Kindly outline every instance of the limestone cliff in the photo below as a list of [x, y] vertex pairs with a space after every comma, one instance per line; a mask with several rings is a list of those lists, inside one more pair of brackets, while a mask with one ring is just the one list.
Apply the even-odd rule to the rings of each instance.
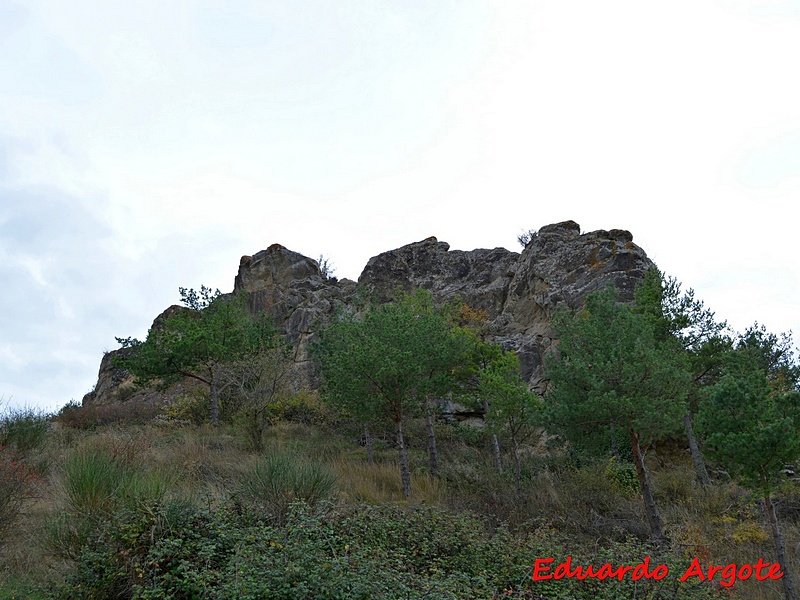
[[[542, 390], [542, 357], [554, 340], [550, 320], [557, 306], [579, 307], [589, 293], [613, 282], [624, 300], [631, 300], [634, 289], [652, 263], [641, 248], [634, 244], [630, 233], [622, 230], [598, 231], [581, 234], [578, 223], [568, 221], [543, 227], [533, 236], [521, 254], [501, 248], [466, 251], [449, 250], [449, 245], [432, 237], [370, 258], [357, 282], [324, 277], [314, 260], [275, 244], [255, 255], [242, 257], [233, 292], [247, 291], [251, 312], [268, 311], [295, 349], [295, 387], [316, 387], [319, 382], [309, 355], [309, 345], [314, 339], [316, 329], [330, 319], [337, 309], [354, 303], [365, 296], [387, 301], [398, 288], [409, 291], [420, 287], [430, 290], [438, 303], [459, 297], [473, 308], [487, 311], [488, 338], [519, 354], [524, 376], [531, 388]], [[96, 390], [84, 398], [84, 403], [102, 403], [114, 401], [124, 374], [112, 369], [108, 355], [103, 361]]]

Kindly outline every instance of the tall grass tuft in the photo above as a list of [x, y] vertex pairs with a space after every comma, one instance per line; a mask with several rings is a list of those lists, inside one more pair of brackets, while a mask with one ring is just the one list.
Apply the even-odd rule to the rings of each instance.
[[122, 457], [113, 455], [101, 448], [85, 448], [67, 457], [63, 464], [61, 482], [64, 503], [62, 509], [53, 515], [48, 527], [47, 535], [51, 549], [57, 554], [71, 558], [79, 554], [82, 547], [123, 509], [132, 509], [144, 503], [162, 501], [171, 483], [159, 472], [142, 472]]
[[[394, 461], [384, 462], [369, 465], [360, 457], [355, 458], [340, 458], [333, 462], [332, 466], [338, 474], [347, 500], [354, 502], [363, 502], [371, 504], [405, 502], [400, 481], [398, 464]], [[423, 474], [412, 474], [412, 504], [421, 503], [436, 505], [443, 503], [445, 494], [445, 486], [442, 480]]]
[[298, 500], [304, 500], [312, 505], [330, 497], [335, 493], [337, 486], [337, 476], [323, 464], [280, 450], [276, 450], [266, 456], [258, 458], [251, 467], [242, 477], [237, 498], [258, 510], [264, 510], [268, 519], [283, 523], [291, 503]]
[[63, 466], [64, 475], [62, 483], [70, 512], [76, 515], [89, 516], [98, 516], [112, 511], [134, 474], [132, 468], [113, 458], [104, 451], [83, 451], [68, 457]]
[[18, 454], [23, 455], [42, 446], [45, 440], [49, 427], [49, 416], [40, 410], [33, 408], [9, 409], [0, 419], [0, 447], [13, 448]]

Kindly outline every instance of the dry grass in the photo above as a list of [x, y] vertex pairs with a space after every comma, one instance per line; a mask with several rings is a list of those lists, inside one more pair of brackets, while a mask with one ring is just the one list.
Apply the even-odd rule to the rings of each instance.
[[[331, 466], [338, 476], [344, 499], [351, 502], [365, 502], [374, 504], [403, 502], [407, 501], [402, 494], [399, 463], [387, 461], [369, 465], [363, 458], [356, 458], [341, 458], [332, 462]], [[412, 503], [422, 502], [433, 505], [440, 505], [444, 503], [444, 487], [440, 480], [426, 475], [412, 475]]]
[[[772, 535], [760, 498], [730, 482], [716, 483], [706, 489], [695, 483], [692, 471], [668, 470], [661, 474], [661, 481], [676, 481], [683, 475], [684, 485], [678, 490], [672, 490], [676, 497], [676, 501], [663, 501], [663, 514], [668, 533], [676, 547], [692, 558], [698, 557], [704, 565], [753, 564], [761, 558], [770, 563], [776, 560]], [[777, 600], [784, 597], [780, 581], [756, 581], [752, 579], [735, 583], [736, 597], [752, 600]], [[797, 522], [785, 519], [780, 524], [790, 562], [789, 568], [796, 582], [800, 577], [800, 529]]]
[[[169, 485], [168, 496], [192, 499], [198, 503], [218, 504], [227, 500], [259, 456], [246, 451], [242, 436], [232, 429], [195, 426], [164, 428], [152, 423], [105, 426], [94, 430], [55, 426], [48, 433], [44, 445], [27, 457], [43, 473], [34, 499], [27, 504], [0, 548], [0, 572], [21, 581], [60, 580], [68, 563], [48, 553], [43, 540], [48, 519], [65, 505], [60, 490], [63, 464], [69, 456], [93, 450], [103, 452], [136, 469], [162, 477]], [[513, 527], [541, 521], [558, 530], [576, 551], [626, 534], [645, 535], [641, 497], [627, 489], [615, 470], [602, 463], [574, 467], [563, 457], [528, 457], [523, 493], [516, 492], [511, 473], [496, 474], [486, 449], [452, 434], [442, 440], [442, 480], [423, 475], [427, 456], [421, 447], [411, 447], [413, 497], [410, 502], [474, 510]], [[688, 557], [700, 557], [704, 564], [751, 564], [762, 557], [767, 561], [775, 560], [771, 534], [759, 500], [732, 482], [717, 482], [707, 490], [696, 484], [690, 463], [680, 456], [670, 456], [662, 465], [650, 463], [656, 497], [673, 548]], [[280, 423], [267, 431], [265, 454], [277, 450], [309, 458], [329, 466], [337, 475], [340, 500], [347, 503], [406, 503], [400, 487], [400, 474], [395, 451], [383, 443], [376, 452], [376, 465], [369, 465], [357, 438], [299, 423]], [[788, 483], [778, 510], [793, 573], [800, 580], [800, 483]], [[783, 596], [780, 582], [737, 582], [730, 597], [752, 600], [777, 600]]]

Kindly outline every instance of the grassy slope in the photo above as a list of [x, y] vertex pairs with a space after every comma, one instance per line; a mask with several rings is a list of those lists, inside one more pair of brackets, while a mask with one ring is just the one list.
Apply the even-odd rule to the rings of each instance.
[[[604, 461], [581, 463], [532, 447], [526, 459], [525, 490], [516, 492], [511, 473], [495, 474], [484, 438], [477, 432], [439, 425], [443, 472], [440, 480], [426, 476], [425, 436], [421, 422], [409, 428], [414, 472], [412, 502], [403, 501], [390, 434], [376, 441], [376, 465], [368, 465], [356, 432], [341, 424], [280, 422], [267, 432], [265, 456], [283, 455], [298, 464], [316, 465], [335, 475], [336, 486], [322, 493], [330, 498], [325, 515], [289, 516], [285, 505], [258, 501], [260, 496], [241, 492], [260, 457], [248, 451], [245, 439], [233, 425], [217, 429], [172, 421], [109, 424], [86, 430], [55, 422], [32, 448], [18, 450], [11, 439], [3, 451], [4, 464], [25, 465], [25, 487], [21, 513], [6, 526], [0, 550], [0, 597], [81, 597], [80, 585], [89, 585], [100, 576], [90, 569], [111, 559], [100, 552], [88, 557], [82, 543], [89, 540], [95, 549], [107, 539], [109, 552], [124, 552], [126, 542], [108, 531], [133, 531], [147, 510], [151, 516], [150, 539], [176, 525], [160, 512], [162, 506], [176, 504], [216, 525], [217, 545], [228, 543], [253, 581], [234, 593], [247, 598], [246, 586], [278, 575], [266, 571], [277, 546], [260, 547], [236, 536], [288, 538], [298, 519], [309, 529], [331, 528], [324, 545], [316, 538], [298, 542], [306, 557], [322, 551], [328, 570], [324, 577], [315, 571], [321, 563], [308, 563], [293, 579], [319, 577], [351, 590], [340, 597], [358, 597], [358, 574], [405, 597], [459, 598], [472, 597], [466, 586], [477, 589], [481, 571], [492, 581], [514, 581], [515, 597], [566, 598], [647, 597], [607, 581], [599, 588], [564, 581], [540, 586], [526, 593], [525, 568], [530, 569], [536, 557], [572, 555], [582, 563], [635, 562], [650, 552], [634, 475], [628, 466]], [[678, 448], [649, 453], [657, 497], [672, 544], [669, 561], [685, 562], [695, 556], [713, 564], [748, 563], [774, 556], [768, 529], [757, 502], [733, 484], [720, 481], [707, 491], [695, 485], [688, 457]], [[790, 554], [800, 543], [800, 489], [788, 484], [781, 505], [784, 532]], [[755, 600], [781, 597], [779, 582], [747, 581], [725, 591], [725, 596]], [[97, 470], [90, 480], [110, 479], [111, 491], [98, 493], [90, 483], [79, 483], [70, 469], [88, 469], [78, 458], [99, 455], [110, 460], [90, 467]], [[376, 564], [395, 565], [395, 579], [386, 579]], [[285, 553], [273, 569], [302, 560]], [[161, 577], [143, 562], [141, 580]], [[211, 578], [218, 565], [210, 563], [197, 571]], [[296, 590], [279, 597], [318, 597]], [[463, 538], [459, 548], [445, 548], [450, 538]], [[412, 508], [430, 511], [421, 524]], [[800, 573], [799, 553], [794, 551], [794, 573]], [[221, 514], [245, 516], [232, 521]], [[481, 548], [471, 555], [463, 546]], [[5, 470], [6, 484], [15, 475]], [[222, 587], [210, 579], [203, 585]]]

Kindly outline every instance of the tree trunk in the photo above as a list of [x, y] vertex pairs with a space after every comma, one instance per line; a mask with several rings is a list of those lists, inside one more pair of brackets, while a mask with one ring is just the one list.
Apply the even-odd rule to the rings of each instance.
[[404, 436], [402, 420], [396, 422], [397, 428], [397, 435], [398, 451], [400, 464], [403, 495], [408, 499], [411, 495], [411, 477], [408, 463], [408, 459]]
[[512, 435], [512, 446], [513, 454], [515, 462], [515, 481], [517, 490], [521, 492], [521, 461], [518, 450], [518, 444], [515, 436]]
[[266, 426], [266, 420], [263, 412], [256, 409], [254, 409], [251, 415], [250, 430], [251, 441], [253, 445], [253, 448], [257, 453], [261, 453], [264, 449], [263, 437]]
[[784, 574], [782, 579], [786, 600], [798, 600], [797, 593], [788, 568], [788, 564], [783, 539], [776, 516], [773, 503], [769, 491], [764, 494], [764, 502], [766, 510], [772, 529], [773, 535], [778, 561]]
[[365, 443], [367, 451], [368, 464], [371, 466], [374, 465], [373, 448], [373, 442], [371, 434], [369, 428], [365, 426]]
[[690, 451], [697, 475], [700, 482], [704, 487], [710, 484], [710, 480], [701, 451], [699, 449], [693, 429], [691, 413], [687, 412], [684, 417], [684, 422], [687, 434]]
[[217, 426], [219, 423], [219, 388], [217, 367], [213, 367], [211, 373], [211, 382], [209, 386], [210, 396], [210, 421], [213, 426]]
[[617, 461], [621, 461], [621, 458], [617, 441], [615, 427], [615, 423], [611, 420], [610, 427], [610, 433], [612, 450], [612, 454]]
[[426, 419], [428, 434], [428, 449], [431, 475], [437, 477], [439, 474], [439, 460], [434, 427], [434, 420], [431, 412], [429, 399], [425, 398], [425, 405]]
[[499, 441], [496, 433], [492, 433], [491, 437], [492, 439], [492, 449], [495, 467], [499, 473], [503, 473], [503, 468], [501, 452]]
[[[496, 470], [500, 473], [503, 473], [503, 468], [501, 452], [499, 441], [496, 433], [492, 433], [491, 437], [493, 458]], [[484, 399], [482, 402], [483, 405], [484, 415], [487, 415], [489, 411], [489, 406], [488, 401]]]
[[658, 541], [664, 541], [661, 519], [656, 505], [652, 495], [649, 478], [641, 451], [638, 435], [633, 430], [629, 430], [629, 434], [633, 456], [642, 492], [648, 522], [651, 532], [651, 536]]

